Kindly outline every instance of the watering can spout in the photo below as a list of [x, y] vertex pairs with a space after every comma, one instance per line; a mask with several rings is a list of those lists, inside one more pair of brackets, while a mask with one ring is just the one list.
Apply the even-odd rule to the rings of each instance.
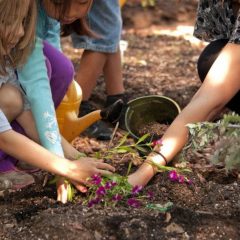
[[79, 111], [79, 107], [82, 99], [82, 92], [80, 87], [77, 82], [73, 80], [64, 98], [57, 109], [56, 112], [60, 131], [64, 138], [70, 142], [87, 128], [98, 120], [103, 119], [108, 121], [113, 122], [117, 121], [120, 116], [122, 110], [123, 104], [122, 100], [119, 100], [110, 106], [102, 110], [96, 110], [80, 118], [78, 118]]
[[77, 113], [74, 111], [70, 111], [66, 113], [65, 118], [65, 124], [64, 122], [65, 127], [61, 131], [63, 136], [69, 141], [71, 141], [78, 136], [87, 128], [97, 121], [101, 119], [101, 110], [96, 110], [80, 118], [77, 117]]

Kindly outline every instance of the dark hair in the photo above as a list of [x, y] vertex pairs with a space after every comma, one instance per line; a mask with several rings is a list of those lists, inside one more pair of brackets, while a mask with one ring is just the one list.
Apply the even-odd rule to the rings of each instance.
[[81, 18], [83, 19], [79, 19], [70, 24], [62, 25], [61, 28], [61, 36], [67, 36], [74, 32], [78, 34], [79, 35], [84, 35], [92, 37], [97, 37], [97, 34], [92, 31], [89, 27], [88, 22], [87, 24], [86, 18]]
[[[74, 32], [80, 35], [85, 35], [93, 37], [97, 37], [97, 34], [96, 34], [90, 29], [85, 16], [82, 18], [78, 19], [72, 23], [70, 24], [62, 25], [61, 28], [61, 36], [67, 36]], [[72, 1], [75, 1], [73, 0], [50, 0], [54, 5], [60, 9], [61, 16], [63, 16], [69, 11]], [[90, 10], [91, 4], [91, 3], [90, 1], [89, 8]]]

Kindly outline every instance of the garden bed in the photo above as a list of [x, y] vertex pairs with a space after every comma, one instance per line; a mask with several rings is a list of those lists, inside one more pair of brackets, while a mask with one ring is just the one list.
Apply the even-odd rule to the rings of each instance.
[[[193, 171], [187, 174], [193, 183], [189, 185], [170, 181], [167, 171], [158, 174], [143, 191], [143, 195], [149, 191], [155, 192], [151, 203], [160, 204], [173, 203], [172, 208], [165, 212], [147, 208], [143, 206], [136, 208], [121, 204], [116, 207], [104, 207], [100, 204], [90, 208], [81, 205], [79, 194], [73, 202], [65, 205], [56, 202], [56, 192], [54, 186], [48, 186], [42, 187], [43, 179], [46, 173], [40, 172], [35, 174], [36, 184], [17, 192], [2, 192], [0, 198], [0, 239], [98, 239], [202, 239], [239, 239], [240, 233], [240, 181], [237, 174], [226, 174], [225, 170], [218, 166], [212, 166], [209, 161], [208, 153], [188, 151], [185, 157], [185, 161], [175, 160], [173, 166], [183, 165]], [[189, 41], [180, 36], [157, 35], [143, 31], [137, 33], [129, 27], [123, 37], [130, 44], [125, 55], [125, 62], [123, 68], [123, 74], [127, 94], [129, 99], [150, 94], [164, 95], [173, 98], [182, 108], [187, 104], [199, 86], [196, 69], [196, 62], [202, 48], [191, 45]], [[84, 150], [88, 154], [92, 154], [107, 146], [107, 142], [98, 142], [93, 139], [85, 138], [79, 138], [74, 141], [74, 146], [80, 150]], [[99, 106], [103, 105], [105, 97], [104, 86], [101, 79], [97, 88], [92, 97], [92, 102]], [[126, 174], [130, 159], [121, 160], [117, 155], [110, 161], [116, 168], [119, 173]], [[72, 59], [77, 65], [77, 53], [68, 46], [66, 52]], [[116, 140], [122, 137], [123, 132], [117, 132]], [[68, 38], [63, 44], [68, 45]], [[132, 171], [138, 167], [133, 166]]]

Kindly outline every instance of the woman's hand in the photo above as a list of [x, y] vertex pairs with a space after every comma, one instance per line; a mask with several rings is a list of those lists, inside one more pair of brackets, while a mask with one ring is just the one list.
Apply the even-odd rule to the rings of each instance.
[[[156, 172], [156, 166], [154, 166], [154, 162], [155, 163], [159, 165], [165, 165], [165, 161], [162, 157], [162, 156], [154, 152], [153, 152], [151, 153], [150, 153], [145, 161], [136, 172], [133, 173], [128, 176], [128, 182], [133, 186], [137, 186], [135, 185], [141, 186], [145, 186], [151, 179], [155, 174]], [[150, 163], [152, 162], [153, 164]]]

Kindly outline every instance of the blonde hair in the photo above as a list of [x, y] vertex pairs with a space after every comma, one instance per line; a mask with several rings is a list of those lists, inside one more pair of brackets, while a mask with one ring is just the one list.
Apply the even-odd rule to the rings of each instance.
[[[6, 75], [6, 67], [11, 67], [15, 68], [20, 67], [25, 63], [33, 47], [34, 43], [35, 33], [36, 17], [37, 13], [36, 8], [36, 0], [0, 0], [0, 75]], [[21, 25], [23, 24], [24, 31], [24, 35], [10, 52], [8, 50], [8, 44], [13, 40], [16, 33]], [[22, 15], [26, 13], [26, 16]], [[23, 18], [24, 22], [22, 24]]]

